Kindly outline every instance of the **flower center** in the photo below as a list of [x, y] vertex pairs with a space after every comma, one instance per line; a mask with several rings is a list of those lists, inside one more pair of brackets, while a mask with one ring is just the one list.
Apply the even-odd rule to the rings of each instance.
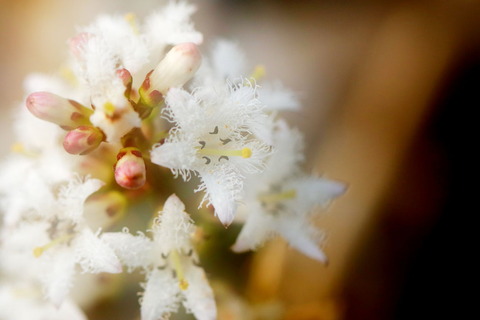
[[[229, 156], [237, 156], [246, 159], [252, 157], [252, 151], [250, 148], [246, 147], [239, 149], [226, 149], [222, 147], [233, 141], [229, 138], [222, 139], [217, 136], [215, 139], [208, 139], [197, 142], [201, 145], [196, 148], [198, 154], [202, 155], [205, 160], [207, 165], [211, 162], [210, 156], [214, 156], [218, 157], [218, 161], [222, 160], [229, 160]], [[219, 127], [215, 126], [214, 130], [208, 134], [215, 136], [219, 134]], [[212, 144], [215, 146], [221, 146], [219, 147], [207, 147], [207, 144]]]

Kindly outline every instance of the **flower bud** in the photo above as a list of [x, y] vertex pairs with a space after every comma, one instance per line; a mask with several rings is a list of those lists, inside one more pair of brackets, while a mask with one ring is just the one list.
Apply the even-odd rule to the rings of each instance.
[[115, 179], [118, 184], [124, 188], [129, 189], [139, 189], [145, 184], [146, 180], [146, 170], [144, 160], [141, 153], [137, 148], [132, 147], [128, 147], [120, 150], [117, 156], [117, 161], [114, 167], [115, 175]]
[[91, 125], [89, 118], [93, 111], [72, 100], [66, 99], [57, 95], [47, 92], [37, 92], [29, 95], [26, 100], [26, 106], [31, 113], [37, 117], [43, 120], [54, 123], [66, 130], [70, 130], [83, 125]]
[[201, 56], [197, 46], [192, 43], [184, 43], [175, 46], [170, 50], [156, 68], [148, 74], [139, 90], [140, 98], [139, 104], [152, 108], [159, 104], [164, 96], [171, 87], [180, 87], [192, 78], [199, 67], [201, 62]]
[[69, 132], [68, 132], [64, 139], [63, 145], [66, 151], [71, 154], [78, 154], [83, 155], [87, 154], [96, 149], [105, 138], [105, 136], [101, 130], [95, 127], [91, 126], [81, 126]]
[[84, 215], [89, 227], [96, 231], [99, 228], [105, 228], [109, 227], [124, 216], [127, 205], [127, 199], [124, 194], [118, 191], [111, 191], [101, 194], [96, 194], [92, 196], [85, 202]]

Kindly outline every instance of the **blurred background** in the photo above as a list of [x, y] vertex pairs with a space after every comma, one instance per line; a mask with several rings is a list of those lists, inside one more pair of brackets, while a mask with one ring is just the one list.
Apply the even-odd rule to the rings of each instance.
[[[288, 114], [290, 122], [300, 128], [307, 140], [307, 169], [347, 183], [348, 191], [325, 211], [317, 222], [329, 234], [324, 248], [331, 261], [327, 267], [292, 251], [282, 240], [274, 241], [248, 259], [247, 283], [240, 293], [252, 308], [255, 319], [389, 319], [450, 317], [457, 318], [475, 307], [469, 303], [465, 287], [473, 286], [474, 271], [470, 262], [473, 242], [466, 227], [478, 210], [467, 195], [467, 181], [474, 181], [470, 155], [473, 151], [473, 126], [467, 121], [480, 103], [480, 2], [471, 0], [443, 1], [344, 1], [197, 0], [198, 11], [193, 18], [197, 29], [205, 34], [205, 42], [201, 49], [207, 53], [212, 42], [219, 37], [236, 40], [245, 51], [252, 65], [265, 64], [268, 79], [278, 79], [299, 94], [305, 109], [299, 114]], [[88, 24], [100, 13], [135, 13], [140, 18], [164, 2], [151, 0], [133, 1], [0, 0], [0, 91], [2, 112], [0, 145], [2, 154], [8, 152], [13, 139], [10, 127], [13, 108], [24, 99], [22, 80], [31, 72], [54, 73], [67, 55], [66, 40], [74, 34], [76, 26]], [[224, 314], [223, 319], [238, 319]]]

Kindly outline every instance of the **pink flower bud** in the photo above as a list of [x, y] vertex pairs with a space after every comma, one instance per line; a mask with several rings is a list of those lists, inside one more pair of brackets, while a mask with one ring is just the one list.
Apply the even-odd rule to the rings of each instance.
[[83, 155], [87, 154], [96, 149], [105, 138], [105, 136], [101, 130], [95, 127], [89, 126], [81, 126], [69, 132], [68, 132], [64, 139], [63, 145], [66, 151], [71, 154], [78, 154]]
[[115, 179], [118, 184], [124, 188], [129, 189], [139, 189], [145, 184], [146, 180], [146, 170], [144, 161], [141, 152], [136, 148], [132, 147], [128, 147], [120, 150], [117, 156], [117, 161], [114, 167], [115, 175]]
[[69, 100], [54, 94], [47, 92], [37, 92], [29, 95], [26, 100], [26, 106], [31, 113], [37, 117], [43, 120], [57, 124], [66, 130], [70, 130], [82, 125], [91, 125], [89, 118], [93, 111], [72, 100]]
[[191, 79], [200, 66], [201, 60], [201, 55], [196, 45], [192, 43], [184, 43], [175, 46], [168, 52], [164, 58], [152, 72], [148, 74], [139, 90], [140, 96], [143, 103], [152, 107], [159, 103], [163, 95], [165, 95], [171, 87], [180, 87]]

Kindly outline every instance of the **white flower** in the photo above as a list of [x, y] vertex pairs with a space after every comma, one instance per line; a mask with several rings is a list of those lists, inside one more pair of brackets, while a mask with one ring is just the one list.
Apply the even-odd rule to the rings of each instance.
[[322, 237], [321, 233], [310, 221], [312, 210], [317, 206], [324, 206], [332, 199], [342, 194], [345, 190], [345, 186], [339, 182], [307, 175], [301, 171], [299, 165], [302, 160], [302, 141], [299, 132], [291, 129], [283, 122], [278, 122], [275, 138], [276, 151], [269, 160], [267, 168], [262, 174], [250, 177], [246, 185], [246, 195], [244, 202], [243, 213], [247, 214], [245, 223], [233, 247], [234, 251], [240, 252], [255, 249], [271, 236], [278, 234], [282, 236], [295, 248], [311, 258], [325, 262], [328, 260], [318, 244]]
[[166, 99], [167, 106], [164, 113], [169, 120], [175, 124], [164, 144], [155, 146], [151, 153], [152, 162], [162, 166], [170, 168], [175, 175], [179, 174], [187, 181], [192, 174], [197, 174], [201, 177], [202, 183], [196, 191], [206, 190], [206, 194], [203, 201], [214, 206], [216, 214], [224, 225], [228, 226], [234, 218], [236, 207], [236, 202], [240, 199], [243, 188], [243, 174], [262, 171], [263, 160], [270, 152], [270, 147], [262, 141], [268, 140], [270, 125], [268, 116], [264, 113], [262, 104], [256, 99], [254, 86], [242, 85], [227, 85], [219, 90], [215, 90], [209, 87], [199, 87], [191, 94], [184, 90], [171, 88]]
[[202, 42], [202, 34], [195, 30], [190, 20], [191, 14], [195, 11], [195, 7], [184, 2], [171, 1], [163, 10], [152, 14], [146, 18], [145, 26], [137, 25], [133, 15], [122, 16], [101, 16], [92, 24], [79, 30], [81, 32], [70, 40], [71, 61], [72, 75], [78, 86], [78, 91], [83, 91], [81, 104], [94, 107], [94, 112], [90, 119], [91, 123], [103, 131], [107, 142], [114, 143], [119, 143], [122, 137], [133, 129], [141, 126], [141, 118], [135, 105], [138, 98], [135, 91], [148, 73], [161, 59], [165, 55], [164, 51], [167, 45], [189, 42], [198, 44]]
[[31, 139], [25, 134], [19, 137], [19, 141], [13, 145], [14, 153], [2, 163], [2, 167], [0, 171], [0, 207], [3, 211], [0, 218], [6, 227], [13, 227], [23, 219], [35, 219], [50, 211], [55, 202], [53, 190], [57, 186], [74, 177], [73, 169], [79, 162], [79, 158], [68, 154], [59, 147], [60, 141], [56, 126], [38, 119], [26, 112], [20, 112], [16, 123], [30, 126], [25, 130], [30, 133]]
[[300, 108], [300, 103], [297, 97], [294, 92], [287, 88], [279, 81], [273, 82], [267, 82], [262, 85], [259, 91], [259, 99], [265, 104], [268, 111], [298, 111]]
[[66, 320], [85, 320], [87, 319], [83, 312], [70, 300], [66, 300], [59, 308], [42, 298], [41, 289], [37, 287], [31, 282], [26, 281], [24, 282], [2, 283], [0, 287], [0, 319], [29, 320]]
[[149, 49], [153, 57], [157, 56], [162, 53], [167, 45], [174, 45], [187, 42], [191, 42], [197, 44], [201, 44], [203, 40], [203, 36], [200, 32], [196, 31], [190, 19], [191, 15], [197, 10], [195, 6], [184, 1], [169, 1], [166, 7], [152, 14], [146, 18], [144, 29]]
[[204, 272], [197, 264], [198, 259], [191, 242], [191, 236], [195, 229], [191, 218], [185, 211], [185, 206], [176, 195], [171, 195], [165, 203], [163, 210], [155, 221], [152, 231], [153, 239], [151, 240], [140, 233], [136, 236], [126, 233], [105, 233], [102, 237], [114, 249], [122, 263], [130, 269], [141, 267], [147, 272], [143, 296], [141, 300], [141, 308], [142, 320], [148, 320], [165, 319], [169, 313], [176, 312], [180, 303], [199, 320], [205, 320], [216, 319], [216, 308], [212, 290], [209, 285]]
[[80, 265], [84, 272], [95, 273], [103, 272], [116, 273], [121, 272], [121, 265], [111, 249], [87, 225], [83, 216], [83, 204], [88, 196], [99, 189], [103, 184], [100, 180], [93, 179], [81, 180], [77, 178], [61, 188], [58, 197], [48, 211], [44, 213], [44, 218], [47, 223], [37, 223], [33, 225], [37, 228], [38, 239], [35, 239], [38, 246], [33, 249], [33, 255], [38, 258], [37, 263], [42, 272], [40, 280], [43, 284], [47, 298], [59, 306], [68, 293], [72, 284], [76, 265]]
[[102, 16], [92, 25], [84, 29], [85, 32], [79, 34], [70, 40], [70, 44], [73, 57], [72, 68], [79, 80], [83, 90], [88, 92], [89, 101], [95, 108], [94, 112], [90, 119], [93, 124], [104, 132], [108, 142], [118, 142], [122, 136], [135, 127], [139, 127], [141, 122], [138, 115], [125, 95], [126, 86], [118, 71], [123, 68], [133, 72], [138, 71], [148, 59], [148, 52], [144, 42], [124, 18]]
[[226, 81], [237, 82], [243, 78], [247, 77], [256, 81], [258, 85], [257, 90], [258, 98], [265, 107], [265, 111], [273, 112], [276, 111], [296, 111], [300, 109], [300, 103], [295, 93], [286, 87], [279, 81], [267, 81], [263, 78], [265, 71], [264, 67], [261, 65], [254, 67], [248, 64], [244, 53], [238, 45], [234, 42], [226, 40], [219, 40], [214, 45], [211, 51], [210, 59], [206, 58], [193, 81], [194, 86], [222, 86]]

